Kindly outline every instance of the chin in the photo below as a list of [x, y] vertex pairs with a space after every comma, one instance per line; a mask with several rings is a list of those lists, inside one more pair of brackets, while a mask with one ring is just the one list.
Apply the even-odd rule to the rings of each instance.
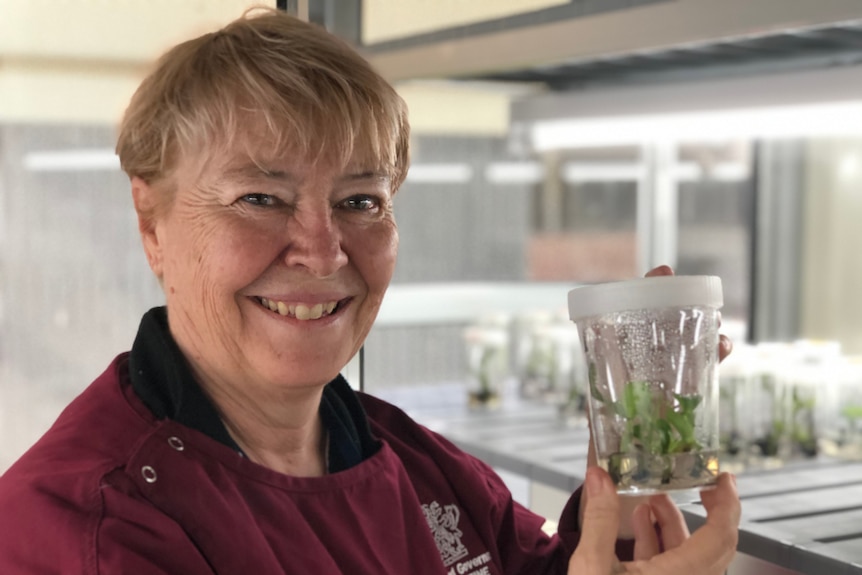
[[330, 362], [325, 365], [315, 366], [309, 366], [307, 362], [300, 362], [298, 366], [294, 361], [289, 364], [280, 363], [265, 372], [264, 378], [275, 386], [289, 388], [299, 388], [309, 386], [314, 387], [328, 383], [338, 375], [343, 367]]

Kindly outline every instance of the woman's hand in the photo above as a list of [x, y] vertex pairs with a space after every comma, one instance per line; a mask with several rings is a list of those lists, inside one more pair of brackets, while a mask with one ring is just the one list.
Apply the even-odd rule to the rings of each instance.
[[635, 560], [631, 562], [619, 562], [615, 554], [615, 543], [619, 526], [620, 499], [609, 476], [597, 466], [587, 470], [585, 489], [588, 500], [584, 510], [581, 537], [577, 549], [570, 560], [568, 575], [613, 575], [623, 573], [643, 575], [722, 575], [735, 555], [741, 509], [733, 477], [726, 473], [719, 474], [716, 488], [702, 491], [701, 499], [707, 512], [707, 522], [691, 536], [678, 530], [681, 514], [670, 501], [660, 498], [648, 504], [661, 528], [661, 542], [654, 529], [644, 530], [636, 529]]

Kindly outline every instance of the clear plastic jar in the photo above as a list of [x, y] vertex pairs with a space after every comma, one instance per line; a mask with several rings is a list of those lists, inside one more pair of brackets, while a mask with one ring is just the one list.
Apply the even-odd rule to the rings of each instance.
[[569, 293], [569, 316], [578, 326], [588, 368], [590, 422], [599, 463], [611, 476], [621, 494], [638, 494], [706, 486], [714, 483], [719, 469], [718, 409], [719, 405], [718, 370], [719, 310], [723, 302], [720, 278], [712, 276], [664, 276], [574, 288]]

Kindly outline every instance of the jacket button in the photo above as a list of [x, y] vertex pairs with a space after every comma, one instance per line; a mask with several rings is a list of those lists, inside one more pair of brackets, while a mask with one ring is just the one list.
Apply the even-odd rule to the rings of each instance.
[[175, 436], [171, 436], [167, 441], [170, 446], [177, 451], [184, 451], [184, 445], [183, 441], [179, 438]]
[[147, 465], [142, 467], [141, 471], [142, 475], [146, 482], [150, 483], [154, 483], [157, 479], [157, 475], [155, 470], [151, 466]]

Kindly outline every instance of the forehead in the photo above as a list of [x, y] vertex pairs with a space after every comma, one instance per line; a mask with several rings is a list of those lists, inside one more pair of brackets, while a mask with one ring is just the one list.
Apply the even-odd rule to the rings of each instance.
[[180, 154], [171, 175], [173, 180], [181, 187], [195, 183], [205, 184], [227, 179], [234, 180], [246, 180], [265, 176], [269, 173], [289, 173], [300, 177], [317, 169], [332, 169], [336, 167], [330, 163], [324, 164], [315, 163], [314, 159], [305, 154], [287, 151], [279, 154], [268, 153], [262, 154], [252, 153], [244, 147], [230, 146], [213, 146], [206, 148]]
[[204, 177], [256, 166], [263, 172], [273, 171], [299, 173], [324, 170], [334, 173], [365, 171], [391, 175], [395, 165], [389, 157], [381, 157], [381, 149], [360, 138], [347, 143], [324, 137], [309, 142], [299, 138], [291, 138], [282, 134], [277, 136], [270, 130], [258, 125], [259, 130], [250, 128], [233, 137], [226, 136], [209, 142], [203, 142], [180, 159], [180, 163]]

